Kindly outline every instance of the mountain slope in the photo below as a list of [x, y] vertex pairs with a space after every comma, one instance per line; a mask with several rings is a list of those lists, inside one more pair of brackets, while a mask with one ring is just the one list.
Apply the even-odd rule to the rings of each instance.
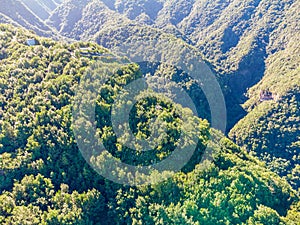
[[43, 21], [49, 18], [50, 14], [56, 9], [58, 5], [62, 3], [62, 0], [20, 0], [20, 2], [21, 2], [25, 5], [37, 16]]
[[[299, 12], [300, 6], [298, 1], [266, 1], [262, 0], [236, 1], [223, 1], [217, 2], [209, 1], [166, 1], [163, 8], [158, 14], [157, 18], [152, 18], [154, 25], [167, 31], [181, 32], [198, 47], [205, 57], [212, 65], [227, 81], [233, 98], [229, 100], [236, 103], [244, 103], [243, 108], [250, 114], [245, 116], [239, 108], [230, 118], [229, 127], [233, 126], [238, 120], [242, 119], [232, 130], [229, 135], [236, 142], [250, 151], [256, 152], [275, 171], [284, 176], [288, 176], [295, 188], [299, 187], [299, 134], [298, 124], [300, 116], [298, 111], [299, 105], [299, 54]], [[269, 90], [276, 95], [277, 102], [260, 102], [259, 95], [263, 90]], [[171, 26], [175, 29], [165, 29]], [[230, 111], [237, 110], [230, 107]]]
[[[299, 157], [300, 153], [299, 140], [300, 131], [298, 126], [300, 119], [299, 106], [300, 66], [299, 68], [300, 56], [299, 44], [300, 39], [298, 23], [296, 21], [300, 19], [296, 11], [300, 6], [298, 1], [285, 12], [285, 19], [281, 25], [276, 29], [271, 37], [273, 45], [270, 51], [278, 50], [266, 60], [267, 66], [265, 75], [259, 83], [250, 89], [248, 95], [250, 99], [243, 106], [249, 111], [249, 115], [239, 122], [229, 135], [241, 145], [243, 145], [248, 149], [257, 152], [261, 157], [266, 159], [271, 168], [277, 171], [282, 175], [287, 176], [297, 189], [299, 186]], [[259, 102], [259, 95], [261, 90], [268, 90], [277, 95], [277, 101], [265, 102]]]
[[[290, 10], [299, 10], [298, 2], [292, 0], [282, 1], [247, 0], [242, 2], [238, 0], [218, 1], [218, 2], [209, 0], [203, 1], [175, 1], [169, 0], [164, 2], [163, 6], [156, 16], [152, 16], [148, 15], [153, 22], [153, 26], [163, 29], [173, 26], [173, 32], [179, 32], [188, 37], [201, 51], [204, 55], [212, 64], [218, 72], [223, 73], [230, 78], [230, 84], [235, 94], [241, 98], [246, 89], [251, 87], [260, 81], [265, 74], [266, 59], [278, 51], [283, 47], [277, 45], [273, 40], [279, 39], [284, 36], [276, 31], [278, 27], [282, 27], [286, 24], [296, 22], [297, 18], [287, 17]], [[127, 16], [126, 12], [135, 9], [130, 5], [130, 1], [122, 1], [123, 11], [117, 10], [116, 5], [121, 3], [115, 2], [114, 10]], [[141, 7], [146, 7], [147, 3], [140, 3]], [[160, 1], [155, 1], [152, 5], [159, 4]]]
[[82, 11], [86, 5], [89, 1], [90, 0], [82, 0], [78, 1], [68, 0], [69, 1], [65, 1], [55, 9], [47, 21], [47, 25], [48, 24], [53, 27], [63, 35], [66, 36], [71, 36], [69, 35], [77, 21], [81, 18], [82, 12]]
[[3, 14], [11, 20], [23, 27], [29, 29], [33, 30], [38, 34], [46, 36], [53, 36], [54, 34], [52, 30], [49, 26], [45, 25], [43, 21], [31, 11], [31, 9], [21, 1], [17, 0], [13, 1], [4, 0], [1, 0], [0, 3], [1, 4], [0, 13]]
[[[190, 62], [187, 61], [198, 60], [198, 63], [202, 63], [202, 55], [197, 49], [190, 46], [180, 39], [171, 34], [167, 34], [160, 30], [149, 26], [143, 25], [131, 20], [120, 14], [111, 10], [102, 2], [98, 0], [91, 0], [85, 7], [80, 9], [77, 20], [74, 17], [73, 25], [68, 27], [68, 37], [79, 40], [94, 41], [103, 46], [109, 49], [116, 54], [122, 54], [129, 57], [129, 52], [131, 52], [135, 62], [141, 62], [146, 61], [154, 63], [160, 62], [165, 63], [164, 60], [173, 51], [174, 58], [178, 61], [178, 57], [183, 59], [180, 63], [182, 68], [187, 67]], [[193, 99], [195, 102], [196, 107], [201, 118], [210, 119], [210, 111], [206, 97], [199, 88], [190, 95], [194, 95]], [[60, 7], [63, 9], [76, 7], [76, 1], [68, 1]], [[62, 18], [60, 13], [55, 13], [52, 18], [54, 23], [59, 22]], [[63, 16], [67, 17], [71, 16], [70, 11], [66, 11], [68, 12]], [[199, 76], [205, 76], [205, 72], [201, 74], [199, 70]], [[146, 49], [148, 53], [141, 57]], [[143, 38], [147, 38], [147, 42], [143, 42]], [[153, 44], [148, 41], [153, 39]], [[184, 58], [183, 53], [187, 53]], [[125, 52], [127, 48], [129, 51]], [[169, 62], [171, 67], [172, 63]], [[57, 20], [53, 18], [58, 18]]]
[[[152, 154], [132, 151], [119, 143], [112, 131], [111, 123], [108, 119], [113, 100], [122, 88], [128, 83], [143, 76], [137, 64], [120, 65], [120, 69], [110, 77], [109, 82], [102, 86], [97, 97], [96, 110], [96, 119], [100, 137], [105, 142], [108, 149], [114, 156], [131, 164], [142, 164], [154, 160], [161, 160], [169, 154], [179, 131], [186, 132], [192, 136], [196, 135], [199, 140], [195, 156], [187, 166], [170, 178], [161, 183], [132, 187], [116, 184], [98, 175], [82, 157], [78, 148], [74, 134], [76, 128], [72, 122], [72, 108], [76, 107], [73, 100], [76, 91], [81, 88], [79, 82], [84, 76], [90, 65], [95, 65], [96, 59], [108, 67], [116, 64], [110, 63], [107, 50], [95, 44], [79, 42], [66, 44], [36, 36], [27, 31], [0, 24], [0, 42], [4, 53], [0, 62], [0, 98], [3, 103], [0, 109], [0, 180], [0, 220], [2, 224], [129, 224], [135, 223], [146, 224], [196, 224], [200, 222], [207, 224], [281, 224], [299, 224], [299, 197], [286, 181], [264, 167], [263, 163], [248, 154], [218, 132], [210, 129], [208, 123], [191, 115], [191, 111], [178, 106], [174, 108], [167, 100], [158, 96], [151, 96], [140, 101], [134, 107], [130, 121], [138, 137], [147, 137], [153, 115], [165, 119], [171, 138], [160, 137], [161, 142]], [[201, 154], [208, 145], [213, 153], [213, 159], [200, 164]], [[182, 126], [181, 118], [175, 115], [182, 110], [189, 118], [188, 123]], [[29, 38], [35, 38], [39, 44], [29, 47], [24, 42]], [[154, 173], [148, 178], [155, 180], [167, 174]], [[100, 82], [103, 75], [95, 70], [96, 82]], [[82, 49], [89, 49], [98, 55], [80, 53]], [[190, 133], [190, 127], [197, 128], [200, 132]], [[125, 171], [108, 171], [121, 176]], [[96, 157], [99, 166], [103, 165], [100, 157]], [[214, 141], [209, 141], [209, 136], [215, 136]], [[161, 110], [156, 110], [157, 104], [161, 105]], [[143, 158], [136, 160], [141, 154]]]
[[[32, 4], [27, 1], [27, 5], [19, 2], [2, 1], [1, 5], [8, 6], [1, 9], [1, 21], [12, 23], [16, 21], [18, 25], [32, 29], [43, 35], [49, 35], [48, 30], [53, 28], [62, 35], [77, 40], [92, 40], [104, 46], [121, 52], [120, 46], [127, 44], [134, 47], [131, 52], [133, 56], [137, 51], [144, 51], [137, 45], [145, 38], [153, 39], [163, 36], [165, 40], [177, 38], [181, 38], [180, 46], [192, 45], [201, 58], [209, 62], [215, 74], [219, 79], [227, 100], [228, 116], [229, 137], [245, 149], [255, 154], [265, 161], [268, 167], [287, 179], [297, 189], [299, 185], [299, 123], [300, 119], [299, 110], [299, 82], [300, 78], [299, 65], [299, 12], [300, 8], [299, 1], [293, 0], [276, 1], [258, 0], [233, 0], [215, 1], [209, 0], [197, 1], [193, 0], [183, 1], [168, 0], [164, 1], [155, 0], [143, 1], [119, 0], [115, 1], [85, 0], [78, 1], [72, 0], [65, 1], [55, 9], [56, 2], [46, 6], [46, 2], [39, 1], [38, 8], [29, 8]], [[260, 101], [260, 94], [268, 90], [275, 95], [272, 101]], [[46, 27], [40, 19], [49, 16]], [[171, 54], [168, 49], [161, 49], [162, 54]], [[205, 118], [209, 118], [207, 110], [203, 109]], [[153, 51], [153, 59], [161, 57]], [[156, 49], [156, 45], [148, 45], [149, 49]]]

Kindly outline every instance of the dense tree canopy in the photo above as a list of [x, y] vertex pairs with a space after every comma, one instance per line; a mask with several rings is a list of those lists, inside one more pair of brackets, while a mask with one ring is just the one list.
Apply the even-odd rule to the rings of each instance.
[[[112, 155], [127, 163], [139, 165], [162, 160], [176, 148], [178, 137], [183, 132], [198, 139], [197, 148], [189, 163], [181, 170], [161, 183], [139, 186], [125, 186], [114, 183], [97, 174], [83, 158], [78, 148], [73, 130], [72, 119], [73, 100], [76, 92], [79, 88], [79, 82], [92, 64], [99, 62], [109, 66], [112, 57], [107, 50], [95, 44], [80, 42], [67, 44], [36, 36], [30, 32], [5, 25], [0, 25], [0, 43], [2, 55], [0, 62], [0, 95], [1, 101], [0, 116], [0, 224], [260, 224], [299, 224], [299, 198], [296, 193], [286, 181], [266, 168], [263, 163], [236, 145], [217, 131], [210, 129], [208, 121], [194, 117], [189, 109], [183, 108], [156, 94], [144, 96], [134, 106], [130, 114], [130, 125], [136, 137], [147, 139], [151, 133], [150, 125], [153, 117], [165, 122], [167, 136], [159, 135], [159, 145], [147, 154], [132, 150], [119, 144], [114, 134], [109, 116], [113, 102], [120, 90], [127, 84], [143, 75], [138, 64], [120, 65], [109, 81], [101, 87], [97, 99], [95, 112], [99, 135]], [[172, 68], [168, 73], [162, 64], [156, 72], [148, 75], [155, 81], [176, 72], [176, 68]], [[212, 160], [201, 162], [203, 152], [206, 148], [212, 152]], [[166, 175], [153, 171], [149, 178], [154, 180]], [[188, 123], [184, 124], [178, 115], [183, 112], [189, 117]], [[34, 38], [38, 44], [33, 46], [28, 46], [25, 41], [30, 38]], [[181, 74], [177, 72], [173, 76], [174, 82]], [[196, 128], [192, 134], [190, 127]]]

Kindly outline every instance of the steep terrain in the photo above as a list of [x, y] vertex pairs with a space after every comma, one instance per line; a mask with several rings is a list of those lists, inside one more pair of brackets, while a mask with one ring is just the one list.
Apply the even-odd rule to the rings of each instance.
[[[201, 52], [203, 58], [209, 61], [216, 72], [228, 87], [225, 92], [228, 108], [228, 127], [233, 129], [230, 134], [232, 138], [247, 149], [258, 153], [275, 171], [284, 176], [288, 174], [295, 187], [299, 186], [297, 171], [297, 164], [299, 152], [298, 140], [299, 134], [297, 123], [299, 123], [298, 104], [299, 56], [299, 16], [297, 12], [300, 7], [298, 1], [277, 1], [255, 0], [241, 1], [237, 0], [225, 1], [154, 1], [135, 2], [131, 1], [103, 1], [109, 9], [100, 1], [88, 1], [87, 5], [81, 9], [82, 15], [75, 26], [68, 26], [68, 30], [74, 27], [67, 36], [77, 39], [96, 39], [98, 43], [110, 48], [147, 36], [153, 37], [162, 30], [172, 34], [197, 47]], [[269, 90], [276, 95], [277, 103], [267, 102], [260, 103], [259, 96], [263, 90]], [[237, 122], [245, 116], [246, 117], [234, 127]], [[266, 125], [274, 122], [276, 126]], [[238, 105], [243, 103], [243, 109]], [[159, 31], [151, 28], [159, 28]], [[149, 49], [154, 47], [149, 45]]]
[[[130, 123], [137, 137], [148, 138], [153, 115], [165, 121], [168, 138], [161, 134], [158, 139], [162, 142], [151, 152], [134, 151], [120, 144], [112, 129], [109, 119], [112, 103], [121, 88], [133, 80], [140, 78], [142, 74], [137, 64], [119, 65], [119, 68], [99, 91], [96, 104], [96, 118], [99, 137], [112, 155], [127, 163], [140, 165], [162, 160], [172, 152], [178, 143], [184, 145], [191, 143], [190, 136], [198, 139], [196, 151], [189, 164], [170, 178], [161, 183], [132, 187], [115, 184], [98, 175], [82, 157], [78, 148], [74, 134], [77, 123], [72, 125], [72, 108], [76, 107], [73, 102], [76, 90], [80, 89], [79, 82], [84, 77], [90, 66], [100, 62], [101, 68], [115, 66], [111, 61], [112, 55], [105, 49], [96, 44], [79, 42], [66, 44], [36, 36], [28, 31], [1, 24], [0, 33], [1, 58], [0, 63], [0, 96], [2, 104], [0, 110], [0, 185], [0, 224], [182, 224], [260, 224], [299, 224], [299, 198], [296, 193], [286, 181], [266, 168], [263, 163], [234, 144], [220, 133], [209, 128], [208, 122], [193, 116], [190, 110], [174, 105], [158, 95], [153, 95], [138, 101], [130, 115]], [[212, 160], [199, 164], [203, 152], [208, 145], [212, 152]], [[103, 157], [99, 156], [90, 161], [92, 166], [103, 166]], [[176, 143], [180, 131], [187, 134], [187, 142]], [[25, 45], [28, 38], [35, 38], [39, 44], [33, 46]], [[181, 110], [188, 118], [188, 122], [183, 125], [181, 117], [177, 115]], [[95, 83], [100, 82], [104, 75], [95, 70]], [[153, 171], [149, 179], [155, 180], [164, 175]], [[171, 75], [157, 71], [152, 78]], [[125, 171], [108, 171], [121, 176]], [[209, 136], [215, 136], [214, 140], [209, 140]], [[161, 110], [155, 110], [159, 104]], [[83, 53], [87, 48], [89, 53]]]
[[[45, 36], [54, 36], [54, 33], [52, 29], [44, 23], [43, 19], [47, 17], [48, 12], [43, 12], [46, 10], [41, 6], [42, 1], [39, 2], [39, 4], [34, 3], [24, 0], [23, 1], [19, 0], [12, 1], [6, 0], [1, 0], [0, 3], [1, 6], [0, 11], [0, 16], [1, 20], [5, 19], [4, 22], [6, 22], [35, 31], [38, 34]], [[49, 1], [44, 1], [47, 2]]]
[[[299, 126], [300, 118], [299, 106], [300, 69], [299, 65], [300, 59], [300, 50], [299, 45], [300, 37], [299, 33], [300, 29], [297, 22], [300, 18], [295, 10], [300, 7], [299, 2], [295, 2], [285, 13], [285, 18], [281, 25], [275, 29], [270, 38], [269, 52], [272, 52], [266, 61], [266, 70], [263, 79], [248, 91], [249, 100], [244, 104], [244, 108], [249, 111], [249, 115], [239, 122], [234, 129], [230, 132], [230, 136], [238, 143], [257, 153], [268, 162], [271, 168], [280, 173], [278, 174], [285, 175], [297, 187], [299, 187], [299, 157], [300, 153], [299, 142], [300, 130]], [[259, 94], [261, 90], [266, 90], [269, 89], [275, 96], [274, 101], [259, 102]]]
[[[217, 199], [231, 199], [231, 195], [236, 196], [240, 183], [245, 183], [245, 176], [252, 182], [248, 189], [241, 189], [245, 192], [255, 192], [254, 186], [267, 186], [263, 191], [268, 196], [273, 196], [278, 185], [280, 190], [286, 190], [285, 183], [275, 182], [275, 188], [268, 182], [280, 179], [243, 151], [257, 156], [266, 163], [266, 167], [284, 178], [296, 189], [300, 187], [300, 125], [300, 82], [300, 39], [299, 14], [300, 2], [295, 0], [274, 1], [262, 0], [223, 0], [219, 1], [205, 0], [143, 0], [139, 1], [127, 0], [18, 0], [14, 1], [0, 0], [0, 22], [7, 23], [30, 29], [43, 36], [65, 37], [71, 40], [96, 42], [101, 45], [120, 55], [125, 52], [122, 48], [128, 46], [131, 58], [143, 59], [140, 53], [147, 52], [145, 59], [157, 60], [163, 63], [165, 55], [176, 55], [186, 48], [191, 49], [198, 58], [207, 62], [222, 87], [226, 100], [228, 115], [228, 137], [244, 149], [234, 150], [234, 154], [216, 161], [209, 175], [217, 179], [205, 180], [205, 174], [198, 175], [204, 180], [197, 180], [198, 170], [185, 172], [186, 176], [200, 186], [211, 188], [212, 192], [205, 196], [204, 189], [195, 189], [200, 194], [196, 196], [192, 194], [193, 190], [185, 186], [184, 181], [172, 181], [170, 185], [184, 187], [179, 191], [183, 197], [172, 202], [152, 202], [142, 208], [143, 202], [148, 202], [149, 196], [143, 196], [145, 190], [122, 190], [113, 194], [119, 198], [131, 196], [129, 202], [118, 201], [106, 203], [108, 209], [116, 208], [120, 210], [107, 216], [118, 218], [126, 213], [128, 222], [145, 223], [144, 218], [139, 217], [142, 211], [147, 213], [150, 223], [177, 224], [191, 223], [206, 217], [202, 222], [216, 224], [224, 217], [222, 224], [237, 224], [239, 220], [231, 219], [236, 217], [246, 224], [266, 223], [264, 219], [272, 224], [279, 224], [277, 212], [282, 220], [286, 213], [279, 210], [276, 201], [271, 203], [269, 199], [261, 199], [260, 192], [244, 198], [259, 199], [248, 208], [236, 209], [242, 200], [237, 200], [235, 206], [222, 205], [227, 211], [214, 216], [214, 207], [221, 206]], [[34, 163], [30, 162], [30, 156], [20, 154], [27, 142], [28, 132], [34, 136], [37, 145], [41, 140], [36, 141], [39, 133], [50, 135], [45, 124], [38, 128], [34, 127], [30, 132], [17, 122], [21, 119], [25, 121], [35, 121], [25, 117], [27, 110], [14, 121], [11, 117], [17, 113], [5, 107], [6, 103], [15, 109], [24, 94], [24, 81], [20, 82], [20, 87], [7, 85], [7, 81], [15, 83], [15, 78], [6, 71], [0, 87], [6, 90], [2, 115], [4, 121], [1, 139], [3, 158], [9, 162], [4, 168], [11, 177], [5, 176], [2, 189], [10, 190], [21, 183], [26, 183], [25, 174], [37, 176], [39, 169], [26, 171], [33, 163], [37, 169], [41, 158], [46, 162], [47, 156], [33, 158]], [[83, 56], [75, 60], [71, 52], [87, 46], [83, 44], [63, 45], [47, 40], [43, 49], [28, 53], [27, 50], [13, 54], [17, 47], [13, 48], [9, 41], [25, 44], [26, 39], [34, 35], [23, 36], [15, 32], [10, 39], [1, 43], [0, 62], [14, 61], [18, 55], [18, 66], [34, 76], [25, 81], [37, 79], [33, 85], [38, 85], [39, 81], [51, 71], [58, 77], [63, 73], [76, 74], [70, 67], [74, 67], [82, 72], [91, 60]], [[63, 165], [63, 171], [57, 172], [51, 164], [40, 174], [50, 179], [57, 192], [61, 183], [69, 184], [70, 189], [88, 193], [89, 188], [98, 187], [102, 180], [94, 186], [86, 184], [81, 189], [76, 186], [88, 177], [80, 177], [72, 183], [71, 179], [82, 172], [80, 166], [71, 171]], [[37, 103], [45, 96], [51, 97], [53, 93], [60, 93], [60, 97], [50, 99], [46, 109], [50, 109], [52, 104], [70, 104], [68, 88], [58, 91], [65, 82], [76, 83], [77, 79], [63, 77], [46, 85], [55, 86], [50, 94], [44, 87], [30, 87], [44, 94], [31, 93], [27, 98], [37, 95]], [[201, 118], [210, 119], [209, 107], [205, 98], [199, 89], [189, 91], [195, 102]], [[157, 67], [157, 62], [152, 62], [146, 65], [142, 63], [129, 69], [134, 75], [140, 70], [153, 76], [157, 73], [156, 69], [169, 70], [164, 67]], [[46, 55], [43, 63], [37, 65], [42, 73], [31, 69], [39, 60], [25, 60], [35, 54]], [[216, 182], [223, 181], [223, 174], [227, 176], [225, 184], [226, 193], [212, 191], [218, 188]], [[160, 47], [156, 40], [162, 40], [166, 43], [176, 43], [177, 49]], [[170, 70], [179, 72], [171, 79], [187, 79], [177, 67]], [[227, 188], [233, 179], [237, 179], [237, 187]], [[49, 42], [58, 47], [56, 52], [48, 48]], [[271, 99], [266, 100], [261, 94], [271, 92]], [[18, 102], [5, 103], [20, 90], [14, 99]], [[94, 51], [108, 51], [93, 44]], [[16, 205], [23, 201], [9, 198]], [[67, 58], [71, 58], [69, 66], [65, 69]], [[9, 67], [16, 65], [7, 64], [7, 71], [15, 70]], [[19, 169], [27, 168], [25, 173], [18, 173]], [[182, 211], [186, 211], [186, 215], [175, 216]], [[51, 176], [45, 170], [55, 170]], [[14, 176], [20, 181], [13, 185]], [[259, 170], [258, 174], [253, 174], [250, 170]], [[65, 163], [72, 157], [64, 156]], [[239, 158], [240, 151], [247, 156]], [[41, 148], [48, 149], [50, 144], [46, 144]], [[163, 192], [158, 199], [163, 199], [163, 194], [171, 194]], [[250, 211], [249, 216], [240, 212]], [[207, 204], [211, 206], [210, 210], [206, 210]], [[282, 207], [287, 210], [289, 203]], [[185, 64], [190, 59], [182, 59]], [[62, 92], [67, 92], [66, 96], [62, 96]], [[66, 136], [70, 132], [67, 127]], [[230, 173], [239, 174], [234, 177]], [[5, 38], [6, 33], [0, 33]], [[54, 117], [54, 112], [48, 117]], [[265, 177], [261, 183], [260, 177]], [[156, 190], [161, 187], [152, 187]], [[248, 199], [245, 204], [252, 201]], [[54, 158], [59, 161], [63, 159]], [[258, 167], [253, 166], [258, 163]]]
[[37, 16], [43, 21], [49, 18], [49, 17], [52, 13], [58, 6], [58, 5], [62, 3], [63, 0], [20, 0], [20, 2], [21, 2], [25, 5]]

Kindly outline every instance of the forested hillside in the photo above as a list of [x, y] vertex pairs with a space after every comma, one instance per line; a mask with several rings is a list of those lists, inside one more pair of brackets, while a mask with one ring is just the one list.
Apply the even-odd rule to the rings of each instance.
[[[74, 96], [80, 81], [90, 65], [100, 61], [109, 67], [110, 54], [107, 50], [95, 44], [80, 42], [66, 44], [36, 36], [27, 31], [1, 24], [1, 46], [2, 52], [0, 64], [1, 87], [0, 158], [1, 185], [0, 218], [1, 224], [200, 224], [299, 224], [299, 200], [296, 193], [286, 181], [274, 173], [265, 168], [264, 164], [244, 151], [218, 132], [209, 128], [208, 122], [192, 116], [190, 110], [174, 106], [168, 100], [155, 95], [138, 102], [131, 114], [131, 123], [138, 137], [147, 137], [152, 116], [156, 116], [166, 121], [168, 138], [162, 136], [160, 145], [150, 154], [142, 155], [138, 152], [133, 153], [118, 144], [107, 117], [112, 101], [120, 88], [133, 80], [143, 76], [137, 64], [121, 65], [108, 83], [100, 90], [96, 106], [96, 118], [100, 136], [112, 154], [126, 162], [138, 165], [161, 160], [172, 152], [176, 144], [178, 132], [183, 132], [195, 137], [199, 140], [195, 154], [188, 165], [162, 183], [132, 187], [115, 184], [97, 174], [82, 157], [76, 143], [72, 125], [72, 112]], [[208, 145], [213, 153], [213, 160], [199, 164], [203, 151]], [[183, 126], [180, 117], [176, 116], [181, 110], [189, 117], [189, 122]], [[36, 38], [38, 45], [28, 46], [25, 41], [29, 38]], [[154, 172], [150, 179], [156, 179], [161, 175]], [[82, 50], [91, 49], [91, 54], [83, 54]], [[195, 133], [190, 133], [189, 127], [197, 128]], [[161, 110], [154, 110], [157, 103], [161, 106]], [[157, 72], [151, 76], [165, 76]], [[210, 140], [209, 136], [215, 136], [214, 141]]]
[[[0, 23], [13, 24], [0, 26], [0, 96], [1, 100], [0, 117], [0, 191], [0, 224], [24, 224], [26, 219], [32, 224], [156, 224], [299, 224], [299, 209], [300, 165], [300, 31], [300, 1], [292, 0], [217, 0], [13, 0], [0, 0]], [[150, 164], [164, 159], [174, 151], [176, 139], [182, 132], [198, 138], [197, 150], [189, 165], [161, 184], [130, 188], [115, 184], [97, 175], [91, 167], [102, 164], [102, 156], [90, 166], [80, 154], [74, 133], [76, 129], [72, 124], [72, 113], [75, 93], [79, 90], [79, 82], [91, 66], [110, 68], [115, 67], [111, 63], [116, 57], [123, 60], [133, 59], [137, 63], [123, 65], [114, 75], [111, 81], [101, 89], [102, 96], [97, 99], [97, 132], [112, 155], [129, 164], [138, 165]], [[141, 77], [162, 82], [158, 89], [163, 90], [166, 78], [181, 85], [195, 103], [199, 118], [193, 117], [189, 110], [156, 95], [145, 99], [134, 106], [130, 116], [130, 125], [136, 137], [150, 139], [151, 128], [164, 132], [150, 122], [154, 117], [167, 120], [168, 136], [158, 135], [162, 145], [149, 153], [137, 152], [120, 145], [112, 129], [109, 114], [118, 91], [132, 81]], [[203, 88], [193, 83], [183, 68], [195, 58], [209, 67], [221, 87], [227, 105], [227, 129], [224, 136], [211, 128], [211, 109]], [[205, 147], [213, 148], [214, 158], [213, 163], [199, 164]], [[188, 127], [197, 127], [197, 133], [180, 126], [184, 124], [175, 108], [189, 116]], [[167, 60], [171, 56], [182, 62], [178, 68]], [[26, 41], [33, 38], [39, 41], [36, 46], [27, 46]], [[99, 71], [99, 81], [104, 77]], [[93, 215], [100, 211], [99, 217]], [[26, 214], [34, 215], [29, 219]], [[31, 31], [16, 28], [22, 27]], [[34, 32], [42, 37], [35, 36]]]
[[[198, 47], [205, 59], [209, 61], [217, 73], [222, 74], [232, 92], [226, 93], [228, 101], [237, 101], [234, 103], [242, 103], [247, 100], [243, 107], [249, 114], [233, 128], [230, 135], [237, 143], [258, 154], [275, 171], [289, 179], [295, 188], [299, 187], [299, 115], [299, 66], [299, 43], [300, 33], [298, 24], [300, 7], [298, 1], [222, 1], [218, 2], [212, 1], [166, 1], [161, 10], [154, 16], [148, 15], [152, 21], [152, 26], [161, 28], [178, 36], [182, 35], [184, 39]], [[115, 9], [129, 17], [127, 12], [136, 9], [146, 8], [150, 1], [141, 3], [138, 8], [116, 1]], [[239, 107], [234, 107], [228, 102], [230, 112], [228, 117], [235, 121], [245, 114]], [[260, 103], [259, 96], [263, 90], [270, 90], [276, 97], [275, 101]], [[118, 10], [121, 4], [125, 9]], [[157, 0], [153, 5], [160, 4]], [[233, 125], [229, 121], [229, 128]]]
[[[299, 143], [300, 131], [299, 125], [300, 119], [299, 104], [300, 68], [299, 27], [297, 22], [300, 18], [296, 11], [300, 7], [299, 2], [295, 2], [285, 13], [285, 18], [283, 22], [274, 32], [270, 38], [272, 45], [269, 46], [271, 52], [266, 62], [266, 69], [263, 79], [256, 85], [249, 90], [248, 95], [250, 99], [244, 104], [244, 108], [249, 112], [248, 116], [241, 120], [230, 133], [230, 137], [238, 143], [257, 153], [267, 162], [270, 168], [282, 175], [286, 176], [297, 189], [300, 185], [299, 180]], [[273, 102], [259, 102], [259, 94], [261, 90], [269, 89], [276, 97]]]
[[[228, 129], [234, 127], [229, 135], [239, 144], [256, 153], [267, 162], [270, 167], [283, 176], [288, 175], [295, 188], [299, 187], [298, 167], [299, 155], [299, 125], [299, 113], [295, 109], [299, 108], [298, 92], [299, 82], [299, 29], [298, 22], [300, 18], [297, 12], [300, 7], [298, 1], [237, 1], [164, 1], [144, 1], [136, 2], [126, 1], [104, 2], [110, 9], [106, 8], [101, 1], [90, 1], [82, 11], [82, 16], [68, 35], [72, 38], [79, 39], [94, 39], [100, 44], [109, 48], [114, 48], [120, 44], [134, 42], [142, 37], [157, 37], [157, 33], [168, 32], [197, 47], [201, 53], [203, 58], [210, 62], [216, 73], [221, 76], [228, 108]], [[260, 103], [259, 96], [263, 90], [269, 90], [277, 96], [275, 102]], [[246, 115], [246, 117], [235, 126], [234, 125]], [[244, 102], [243, 108], [238, 106]], [[73, 26], [68, 26], [69, 30]], [[149, 45], [149, 49], [154, 47]]]

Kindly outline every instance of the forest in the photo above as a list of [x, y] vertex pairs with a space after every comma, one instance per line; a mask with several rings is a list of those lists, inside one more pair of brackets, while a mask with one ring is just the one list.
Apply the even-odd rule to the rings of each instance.
[[[145, 154], [141, 152], [133, 152], [129, 149], [118, 145], [108, 117], [113, 99], [118, 89], [142, 75], [139, 65], [131, 64], [121, 66], [108, 84], [101, 87], [96, 105], [96, 119], [100, 137], [113, 155], [125, 162], [139, 165], [161, 160], [173, 151], [180, 132], [191, 132], [189, 127], [198, 127], [190, 136], [196, 135], [198, 140], [197, 148], [188, 165], [178, 172], [160, 183], [138, 186], [122, 186], [108, 180], [97, 174], [83, 158], [77, 147], [72, 125], [72, 103], [81, 78], [90, 64], [100, 61], [111, 66], [98, 56], [86, 56], [77, 53], [83, 48], [91, 48], [100, 53], [109, 53], [106, 49], [96, 44], [81, 42], [66, 44], [39, 37], [29, 32], [1, 24], [1, 44], [7, 51], [2, 52], [1, 67], [1, 140], [1, 195], [0, 218], [2, 224], [203, 224], [296, 224], [299, 217], [299, 199], [296, 193], [285, 180], [267, 169], [263, 163], [243, 150], [217, 131], [210, 128], [208, 121], [197, 118], [192, 115], [188, 116], [189, 124], [184, 127], [171, 102], [154, 95], [136, 103], [130, 122], [135, 129], [136, 136], [147, 136], [149, 132], [149, 123], [154, 115], [167, 122], [167, 137], [162, 136], [160, 145], [152, 152]], [[213, 150], [213, 161], [201, 163], [201, 154], [208, 144]], [[26, 44], [27, 38], [35, 38], [39, 44], [30, 47]], [[148, 179], [158, 179], [154, 176], [167, 176], [153, 171]], [[157, 104], [162, 106], [161, 111], [154, 110]], [[176, 110], [182, 110], [189, 113], [187, 109], [176, 107]], [[152, 76], [166, 76], [158, 72]], [[217, 136], [213, 141], [208, 137], [212, 135]]]
[[[300, 138], [300, 54], [299, 1], [235, 0], [184, 0], [111, 0], [0, 0], [0, 61], [0, 224], [198, 224], [245, 224], [300, 225]], [[225, 101], [227, 112], [226, 129], [213, 121], [211, 102], [204, 89], [191, 79], [193, 74], [188, 74], [185, 69], [195, 61], [206, 66], [219, 85]], [[179, 87], [184, 91], [195, 105], [195, 111], [184, 104], [174, 103], [174, 93], [164, 96], [148, 89], [164, 91]], [[143, 79], [147, 80], [147, 84], [136, 83], [141, 95], [134, 103], [126, 100], [129, 95], [128, 85]], [[117, 124], [110, 118], [114, 114], [120, 121], [124, 118], [122, 105], [131, 105], [128, 124]], [[99, 151], [93, 146], [82, 151], [91, 142], [83, 135], [93, 135], [95, 145], [107, 151]], [[88, 123], [90, 105], [94, 106], [95, 121]], [[174, 160], [161, 170], [159, 164], [170, 157]], [[151, 142], [155, 135], [151, 150], [145, 151], [144, 140]], [[263, 93], [269, 93], [271, 98], [262, 98]], [[186, 154], [186, 149], [193, 149], [192, 155]], [[129, 129], [133, 133], [116, 133]], [[132, 171], [128, 165], [134, 166], [138, 171]], [[85, 79], [92, 82], [83, 86]], [[180, 157], [171, 157], [179, 151]], [[121, 162], [124, 167], [116, 168]], [[110, 71], [109, 78], [104, 71]], [[184, 164], [179, 170], [174, 168]], [[173, 62], [180, 62], [177, 67]]]

